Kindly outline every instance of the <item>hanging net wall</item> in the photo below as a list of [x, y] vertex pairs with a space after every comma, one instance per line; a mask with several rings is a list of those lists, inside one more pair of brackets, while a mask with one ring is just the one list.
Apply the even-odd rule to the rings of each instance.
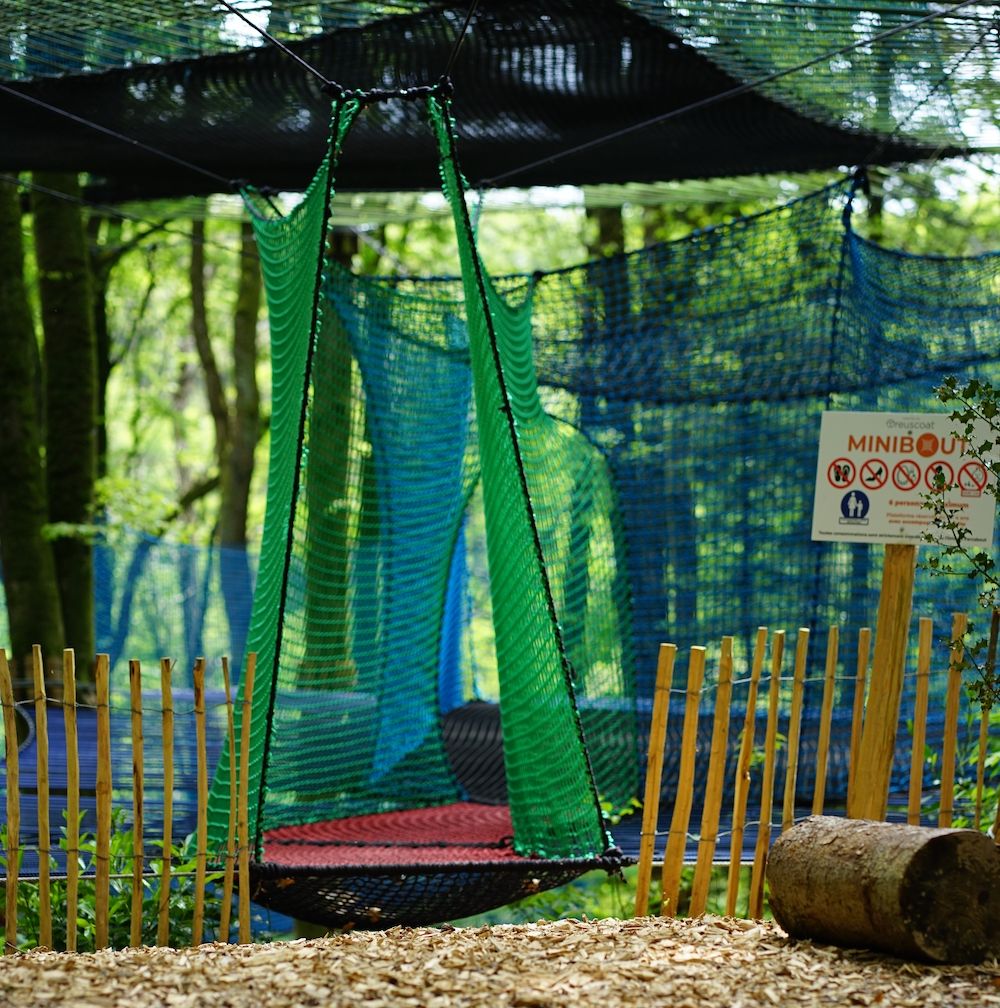
[[[281, 903], [299, 914], [342, 923], [374, 905], [395, 904], [379, 921], [437, 919], [490, 906], [613, 860], [602, 807], [622, 808], [638, 789], [635, 713], [622, 542], [609, 471], [600, 453], [577, 431], [543, 413], [532, 368], [530, 284], [515, 279], [497, 291], [482, 272], [468, 226], [446, 115], [432, 102], [447, 193], [455, 208], [465, 281], [427, 297], [417, 285], [373, 286], [320, 259], [330, 171], [359, 105], [338, 103], [334, 151], [296, 212], [285, 220], [255, 220], [272, 317], [274, 408], [267, 514], [249, 646], [259, 655], [250, 750], [250, 814], [263, 875], [310, 874], [309, 886], [274, 887]], [[490, 726], [503, 748], [477, 746], [472, 686], [460, 667], [466, 538], [474, 492], [480, 484], [487, 543], [499, 694], [499, 723]], [[322, 874], [363, 876], [368, 869], [419, 877], [405, 889], [423, 909], [396, 896], [325, 890]], [[220, 787], [215, 819], [218, 839], [228, 806]], [[452, 880], [442, 887], [473, 902], [461, 907], [442, 892], [441, 873]], [[462, 879], [476, 863], [480, 881]]]

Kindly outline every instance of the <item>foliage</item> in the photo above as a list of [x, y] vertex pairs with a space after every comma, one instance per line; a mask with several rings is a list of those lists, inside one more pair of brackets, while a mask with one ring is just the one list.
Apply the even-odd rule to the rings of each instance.
[[[114, 949], [129, 946], [132, 908], [133, 834], [125, 825], [122, 810], [114, 810], [110, 848], [109, 942]], [[191, 944], [195, 901], [195, 848], [193, 835], [171, 848], [170, 942], [175, 948]], [[96, 927], [96, 888], [93, 874], [97, 856], [96, 835], [84, 832], [80, 834], [79, 851], [80, 880], [78, 893], [77, 948], [80, 952], [94, 951]], [[37, 947], [40, 931], [40, 903], [38, 885], [21, 883], [18, 888], [18, 949]], [[160, 889], [159, 880], [163, 859], [150, 859], [143, 880], [143, 944], [156, 945]], [[51, 908], [53, 945], [56, 950], [65, 950], [67, 929], [66, 902], [66, 881], [54, 877], [51, 886]], [[221, 904], [220, 890], [215, 884], [222, 878], [221, 873], [208, 873], [204, 895], [204, 931], [207, 937], [218, 929]], [[0, 840], [7, 851], [6, 824], [0, 828]], [[66, 830], [63, 826], [60, 848], [67, 850]], [[0, 854], [0, 868], [7, 869], [7, 854]], [[53, 874], [57, 869], [55, 858], [49, 858]]]
[[[996, 562], [988, 552], [971, 548], [968, 542], [969, 530], [962, 522], [960, 510], [948, 501], [945, 493], [953, 488], [942, 481], [924, 498], [924, 507], [931, 511], [933, 530], [925, 534], [926, 541], [940, 547], [940, 554], [927, 559], [925, 566], [933, 574], [962, 577], [978, 582], [980, 606], [992, 615], [990, 636], [972, 637], [964, 653], [963, 668], [974, 672], [977, 678], [968, 686], [970, 695], [981, 707], [989, 709], [1000, 700], [1000, 682], [995, 665], [998, 612], [998, 576]], [[952, 406], [949, 416], [957, 425], [956, 435], [965, 438], [967, 454], [982, 464], [990, 476], [986, 491], [996, 496], [1000, 464], [997, 447], [1000, 442], [1000, 391], [986, 381], [975, 378], [963, 380], [950, 376], [935, 390], [941, 401]], [[970, 622], [967, 636], [975, 634], [974, 625]]]

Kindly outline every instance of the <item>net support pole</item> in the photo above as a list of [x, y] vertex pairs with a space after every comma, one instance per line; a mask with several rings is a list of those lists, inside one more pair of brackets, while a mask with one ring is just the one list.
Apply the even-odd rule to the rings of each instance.
[[855, 819], [884, 820], [887, 809], [889, 787], [894, 754], [903, 682], [903, 674], [911, 609], [917, 548], [915, 544], [886, 544], [869, 696], [862, 729], [855, 789], [848, 804], [848, 817]]

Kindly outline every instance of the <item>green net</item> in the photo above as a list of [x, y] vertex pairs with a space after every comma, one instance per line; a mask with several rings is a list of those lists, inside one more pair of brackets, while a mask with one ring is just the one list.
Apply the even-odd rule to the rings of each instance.
[[[430, 110], [441, 149], [445, 191], [455, 211], [464, 281], [443, 282], [430, 296], [405, 280], [389, 283], [351, 276], [328, 260], [317, 269], [330, 158], [295, 213], [284, 219], [255, 221], [272, 317], [274, 406], [267, 514], [249, 647], [259, 654], [250, 746], [250, 817], [258, 836], [275, 827], [445, 804], [468, 796], [445, 735], [449, 715], [478, 694], [469, 656], [484, 649], [463, 617], [479, 526], [485, 523], [503, 746], [503, 767], [517, 852], [542, 857], [594, 857], [609, 847], [600, 806], [621, 807], [635, 794], [638, 768], [628, 610], [616, 503], [607, 466], [598, 450], [570, 426], [542, 411], [532, 361], [532, 285], [520, 278], [494, 285], [484, 274], [471, 237], [446, 112], [432, 99]], [[213, 832], [221, 840], [228, 812], [224, 765], [213, 798]], [[359, 108], [348, 102], [337, 116], [333, 133], [340, 143]]]

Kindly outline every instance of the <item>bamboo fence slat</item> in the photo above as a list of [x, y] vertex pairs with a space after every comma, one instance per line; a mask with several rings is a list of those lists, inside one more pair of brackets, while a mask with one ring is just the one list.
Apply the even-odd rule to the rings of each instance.
[[710, 753], [697, 855], [691, 891], [689, 916], [699, 916], [705, 911], [717, 840], [723, 793], [729, 729], [733, 666], [733, 637], [727, 636], [722, 638]]
[[233, 897], [238, 790], [237, 785], [237, 765], [235, 735], [235, 720], [228, 658], [224, 656], [221, 661], [225, 698], [227, 722], [227, 741], [229, 760], [230, 790], [230, 800], [224, 868], [222, 900], [220, 910], [218, 941], [229, 941], [232, 900]]
[[945, 719], [941, 763], [941, 788], [938, 827], [948, 827], [952, 825], [954, 810], [954, 792], [957, 748], [957, 737], [964, 651], [963, 639], [967, 628], [967, 616], [963, 613], [955, 613], [952, 620], [948, 675], [946, 690]]
[[756, 708], [760, 677], [764, 661], [768, 632], [766, 627], [759, 627], [757, 631], [748, 690], [745, 715], [735, 779], [729, 873], [727, 880], [726, 915], [735, 916], [738, 894], [747, 804], [751, 777], [750, 772], [756, 724]]
[[648, 911], [648, 903], [654, 857], [665, 742], [669, 711], [670, 693], [677, 648], [675, 644], [663, 643], [659, 649], [649, 739], [636, 889], [635, 916], [644, 916]]
[[12, 678], [5, 651], [0, 647], [0, 701], [3, 711], [4, 743], [7, 780], [6, 810], [7, 822], [6, 849], [7, 869], [4, 929], [5, 933], [4, 953], [16, 952], [18, 917], [17, 912], [20, 848], [20, 808], [19, 759]]
[[771, 833], [771, 820], [775, 774], [776, 748], [781, 680], [781, 668], [783, 659], [785, 631], [777, 631], [772, 639], [771, 667], [762, 777], [762, 795], [757, 838], [751, 875], [748, 913], [752, 919], [761, 919], [763, 912], [764, 882], [764, 872]]
[[174, 717], [170, 659], [162, 658], [160, 662], [162, 706], [163, 746], [163, 787], [164, 791], [163, 812], [163, 840], [158, 905], [157, 944], [161, 946], [169, 945], [169, 900], [171, 885], [174, 775], [173, 742]]
[[871, 629], [863, 626], [859, 631], [856, 669], [851, 728], [847, 803], [849, 808], [853, 803], [856, 787], [856, 781], [866, 695], [866, 686], [871, 644]]
[[239, 758], [238, 837], [239, 877], [238, 922], [239, 943], [245, 944], [250, 941], [249, 827], [248, 821], [249, 755], [250, 737], [256, 658], [256, 654], [249, 653], [242, 682], [243, 700], [241, 719], [241, 740]]
[[932, 630], [932, 619], [924, 617], [919, 620], [918, 629], [918, 649], [910, 774], [908, 797], [907, 820], [910, 825], [919, 825], [921, 818], [921, 801], [923, 789], [924, 752], [926, 743], [926, 731], [929, 701], [929, 687], [931, 663]]
[[75, 656], [72, 649], [65, 649], [63, 653], [63, 694], [67, 771], [66, 860], [67, 864], [66, 897], [66, 918], [67, 922], [66, 951], [75, 952], [77, 948], [77, 926], [79, 879], [79, 857], [80, 797], [79, 758], [77, 740], [77, 714]]
[[696, 645], [690, 650], [680, 762], [675, 802], [667, 842], [662, 871], [662, 893], [661, 914], [677, 915], [681, 876], [687, 840], [687, 832], [693, 800], [693, 785], [695, 769], [695, 754], [699, 715], [699, 705], [705, 665], [706, 649]]
[[38, 803], [37, 807], [39, 880], [38, 884], [39, 902], [39, 946], [52, 948], [52, 913], [50, 879], [50, 789], [47, 702], [43, 655], [40, 646], [34, 645], [32, 651], [36, 740], [36, 780]]
[[839, 646], [839, 629], [836, 625], [829, 627], [818, 740], [813, 802], [811, 811], [813, 815], [821, 815], [824, 809], [826, 781], [828, 768], [836, 674]]
[[139, 660], [133, 659], [128, 662], [129, 672], [133, 794], [132, 798], [133, 816], [133, 866], [130, 935], [130, 943], [134, 948], [142, 945], [144, 878], [144, 768], [141, 666]]
[[95, 672], [97, 699], [97, 718], [98, 740], [96, 788], [97, 811], [95, 885], [95, 945], [98, 950], [109, 946], [110, 849], [112, 813], [111, 804], [111, 753], [109, 655], [102, 654], [97, 656]]
[[788, 730], [786, 773], [783, 799], [782, 832], [786, 831], [794, 824], [795, 806], [795, 794], [799, 756], [801, 725], [808, 647], [810, 636], [808, 628], [800, 628], [798, 632], [793, 677], [793, 688]]
[[[990, 707], [985, 705], [981, 708], [977, 757], [977, 770], [974, 827], [977, 831], [981, 828], [985, 780], [985, 772], [990, 714]], [[986, 676], [991, 677], [995, 674], [998, 639], [1000, 635], [1000, 609], [994, 608], [991, 614], [991, 626], [986, 661]]]
[[197, 810], [195, 898], [192, 926], [192, 946], [198, 946], [202, 941], [204, 914], [204, 896], [207, 860], [207, 832], [208, 778], [204, 679], [205, 675], [205, 659], [200, 657], [195, 660], [193, 675], [197, 761]]

